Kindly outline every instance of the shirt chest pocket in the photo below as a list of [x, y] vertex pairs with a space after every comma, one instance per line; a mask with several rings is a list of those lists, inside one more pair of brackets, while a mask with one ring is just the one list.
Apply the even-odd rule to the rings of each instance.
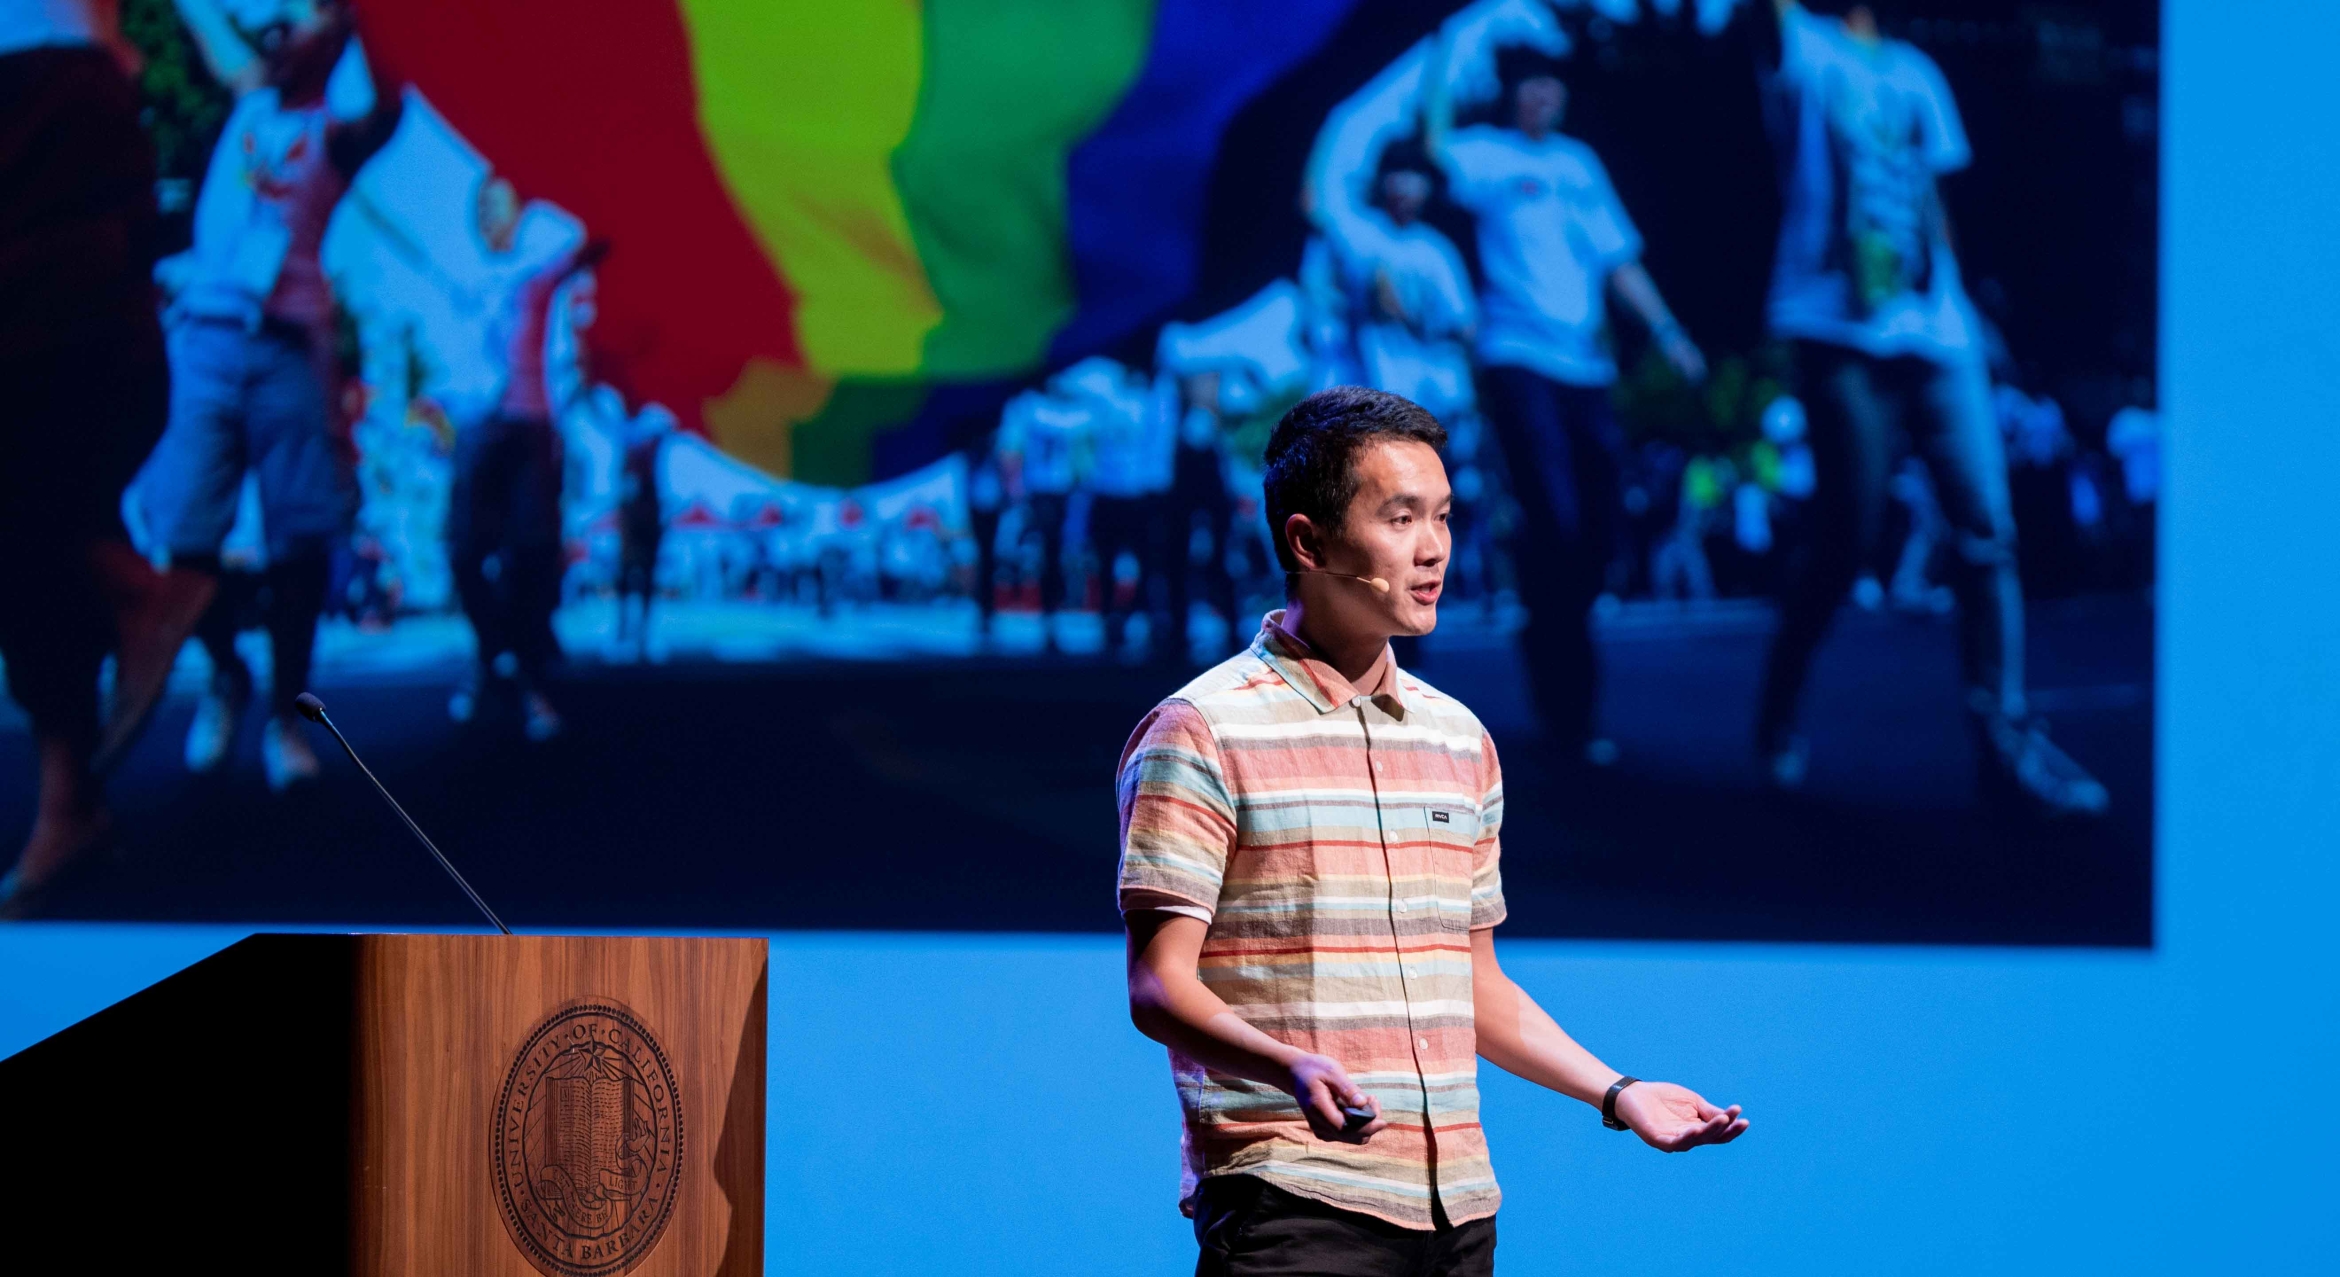
[[1419, 808], [1419, 844], [1424, 854], [1427, 884], [1436, 899], [1441, 920], [1449, 927], [1468, 927], [1474, 862], [1473, 855], [1481, 826], [1477, 806], [1454, 800], [1432, 800]]
[[1443, 876], [1459, 873], [1467, 883], [1471, 868], [1470, 856], [1474, 849], [1480, 832], [1479, 812], [1475, 806], [1457, 801], [1434, 801], [1424, 805], [1419, 815], [1422, 845], [1430, 857], [1433, 872]]

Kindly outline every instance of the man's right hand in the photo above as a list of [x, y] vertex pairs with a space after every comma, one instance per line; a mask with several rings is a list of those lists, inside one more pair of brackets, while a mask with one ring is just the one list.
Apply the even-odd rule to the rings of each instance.
[[[1378, 1101], [1349, 1079], [1339, 1062], [1321, 1054], [1303, 1054], [1290, 1063], [1291, 1080], [1286, 1089], [1293, 1095], [1317, 1137], [1326, 1140], [1361, 1144], [1390, 1124], [1379, 1112]], [[1344, 1129], [1348, 1118], [1341, 1110], [1344, 1105], [1367, 1109], [1376, 1115], [1370, 1123], [1354, 1131]]]

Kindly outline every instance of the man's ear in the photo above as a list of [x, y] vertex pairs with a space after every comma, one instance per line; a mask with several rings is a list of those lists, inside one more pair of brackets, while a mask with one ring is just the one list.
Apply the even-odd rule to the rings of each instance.
[[1302, 570], [1321, 570], [1324, 566], [1324, 549], [1320, 532], [1308, 516], [1301, 513], [1293, 513], [1286, 518], [1282, 533], [1296, 560]]

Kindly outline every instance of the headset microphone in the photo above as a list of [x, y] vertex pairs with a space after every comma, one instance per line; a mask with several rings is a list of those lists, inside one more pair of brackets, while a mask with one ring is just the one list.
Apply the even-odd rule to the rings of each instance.
[[1374, 576], [1335, 572], [1319, 569], [1296, 569], [1294, 574], [1314, 574], [1358, 581], [1370, 586], [1378, 593], [1386, 595], [1390, 592], [1390, 584], [1386, 579]]

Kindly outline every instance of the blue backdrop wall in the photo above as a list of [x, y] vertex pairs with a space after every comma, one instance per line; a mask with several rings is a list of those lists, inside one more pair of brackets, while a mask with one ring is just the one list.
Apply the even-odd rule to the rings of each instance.
[[[2171, 0], [2166, 24], [2163, 386], [2170, 478], [2164, 521], [2157, 944], [2143, 953], [1519, 942], [1506, 963], [1588, 1042], [1622, 1068], [1684, 1080], [1749, 1108], [1755, 1128], [1738, 1146], [1668, 1159], [1606, 1133], [1578, 1107], [1495, 1077], [1488, 1084], [1488, 1120], [1508, 1197], [1501, 1221], [1507, 1273], [2331, 1272], [2340, 1180], [2327, 1135], [2340, 1011], [2331, 919], [2340, 873], [2340, 524], [2330, 508], [2340, 465], [2340, 161], [2340, 13], [2318, 0]], [[1173, 1198], [1175, 1111], [1158, 1051], [1127, 1027], [1110, 938], [792, 935], [775, 938], [769, 1264], [771, 1272], [1174, 1273], [1192, 1262]], [[238, 937], [238, 929], [30, 925], [0, 929], [0, 1053], [10, 1052]]]

